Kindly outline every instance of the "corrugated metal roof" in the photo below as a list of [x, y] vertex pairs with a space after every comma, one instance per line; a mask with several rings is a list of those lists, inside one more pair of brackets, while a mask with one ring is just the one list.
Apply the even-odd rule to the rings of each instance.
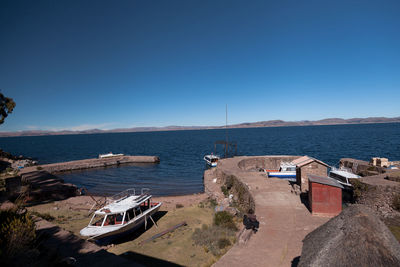
[[292, 161], [292, 163], [298, 167], [301, 167], [306, 165], [314, 161], [315, 161], [327, 167], [329, 167], [329, 165], [317, 159], [308, 156], [304, 156]]
[[325, 177], [314, 175], [308, 175], [308, 178], [310, 182], [312, 182], [327, 185], [344, 189], [342, 185], [334, 179], [333, 178]]

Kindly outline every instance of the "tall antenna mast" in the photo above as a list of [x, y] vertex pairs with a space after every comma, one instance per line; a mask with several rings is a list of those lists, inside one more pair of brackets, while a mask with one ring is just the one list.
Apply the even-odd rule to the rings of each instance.
[[225, 133], [226, 131], [226, 136], [225, 151], [225, 157], [227, 157], [228, 151], [228, 140], [227, 125], [228, 118], [227, 111], [227, 103], [226, 105], [226, 124], [225, 131], [226, 129]]

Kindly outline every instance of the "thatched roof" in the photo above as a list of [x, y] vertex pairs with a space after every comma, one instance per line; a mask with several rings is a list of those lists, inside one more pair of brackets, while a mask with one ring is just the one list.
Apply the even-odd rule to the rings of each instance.
[[400, 245], [385, 224], [376, 216], [372, 210], [365, 206], [361, 205], [352, 205], [344, 210], [338, 215], [306, 236], [303, 242], [302, 252], [298, 266], [400, 266]]

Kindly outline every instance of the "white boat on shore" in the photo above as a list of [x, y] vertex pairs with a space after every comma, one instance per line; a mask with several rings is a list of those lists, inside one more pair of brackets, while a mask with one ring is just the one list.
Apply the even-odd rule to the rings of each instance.
[[351, 183], [350, 184], [349, 179], [359, 179], [362, 177], [361, 176], [354, 174], [350, 169], [343, 167], [338, 168], [332, 167], [330, 171], [328, 176], [336, 180], [346, 188], [348, 189], [353, 187]]
[[136, 195], [134, 189], [128, 189], [112, 197], [112, 201], [96, 211], [95, 211], [93, 216], [88, 225], [80, 231], [80, 235], [96, 240], [114, 237], [134, 231], [144, 224], [147, 226], [147, 220], [150, 218], [154, 222], [151, 216], [152, 215], [157, 212], [162, 204], [162, 202], [156, 203], [151, 201], [152, 195], [148, 194], [148, 189], [142, 189], [141, 195]]
[[293, 164], [288, 162], [281, 162], [280, 167], [278, 171], [266, 171], [268, 177], [271, 178], [277, 178], [284, 179], [286, 180], [295, 182], [296, 180], [296, 165]]
[[211, 154], [209, 155], [205, 155], [203, 159], [205, 160], [208, 165], [212, 167], [216, 167], [220, 158], [220, 157], [216, 155]]
[[124, 154], [113, 154], [111, 151], [110, 153], [104, 154], [99, 154], [98, 158], [100, 159], [105, 158], [116, 157], [120, 156], [124, 156]]

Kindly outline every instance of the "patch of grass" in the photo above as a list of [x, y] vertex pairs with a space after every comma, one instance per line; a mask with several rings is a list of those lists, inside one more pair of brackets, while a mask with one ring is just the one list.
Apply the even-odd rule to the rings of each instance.
[[195, 244], [203, 247], [206, 253], [211, 252], [214, 256], [221, 255], [224, 251], [222, 250], [231, 244], [231, 240], [234, 240], [235, 236], [235, 232], [233, 230], [219, 226], [215, 225], [209, 226], [203, 224], [202, 229], [198, 228], [193, 232], [192, 238]]
[[220, 211], [222, 212], [217, 212], [214, 216], [214, 224], [217, 226], [219, 226], [230, 229], [234, 231], [238, 230], [237, 229], [237, 227], [233, 219], [234, 217], [229, 212], [225, 211]]
[[55, 217], [54, 217], [48, 213], [40, 213], [36, 211], [31, 211], [30, 214], [33, 215], [40, 217], [45, 220], [50, 221], [54, 221], [55, 219]]
[[203, 224], [201, 229], [197, 228], [194, 232], [192, 236], [195, 245], [202, 246], [206, 253], [211, 252], [215, 256], [222, 255], [225, 251], [224, 249], [228, 247], [235, 242], [235, 232], [238, 230], [234, 221], [234, 217], [229, 213], [225, 211], [215, 213], [213, 223], [210, 227], [209, 225]]
[[397, 240], [400, 242], [400, 226], [394, 225], [390, 225], [388, 226], [390, 230]]
[[217, 201], [215, 199], [211, 198], [209, 200], [209, 206], [213, 209], [218, 205]]
[[42, 170], [44, 169], [40, 166], [37, 166], [36, 169], [38, 170]]

